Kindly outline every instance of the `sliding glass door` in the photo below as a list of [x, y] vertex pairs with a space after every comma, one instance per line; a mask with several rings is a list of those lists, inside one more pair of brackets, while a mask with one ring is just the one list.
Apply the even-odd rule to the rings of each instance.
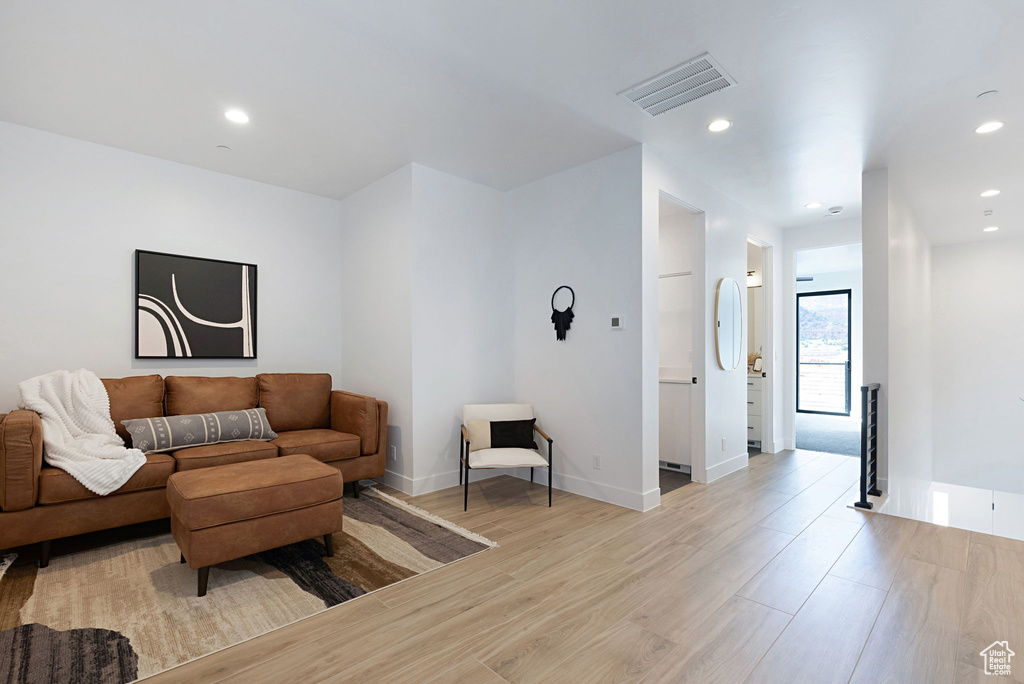
[[850, 416], [851, 406], [851, 290], [835, 290], [829, 291], [797, 294], [797, 412]]

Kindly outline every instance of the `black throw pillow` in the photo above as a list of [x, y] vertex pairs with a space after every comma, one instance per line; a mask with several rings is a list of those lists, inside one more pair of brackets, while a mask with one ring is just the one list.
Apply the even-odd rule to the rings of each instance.
[[536, 419], [527, 420], [497, 421], [469, 420], [467, 426], [471, 442], [470, 450], [475, 451], [483, 449], [500, 448], [520, 448], [537, 450], [538, 448], [533, 436]]

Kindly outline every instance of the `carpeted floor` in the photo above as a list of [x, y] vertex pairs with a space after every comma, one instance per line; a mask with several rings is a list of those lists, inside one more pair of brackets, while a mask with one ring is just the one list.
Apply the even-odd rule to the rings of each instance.
[[860, 456], [860, 419], [849, 417], [801, 413], [797, 412], [796, 417], [796, 447], [800, 449], [853, 456]]
[[131, 681], [254, 637], [394, 583], [437, 568], [495, 546], [493, 542], [423, 512], [374, 489], [366, 489], [358, 499], [345, 498], [344, 531], [334, 535], [335, 557], [324, 557], [322, 540], [310, 540], [212, 567], [207, 596], [196, 597], [196, 572], [179, 563], [179, 550], [168, 532], [159, 529], [157, 534], [53, 556], [48, 568], [40, 569], [33, 563], [16, 562], [0, 576], [0, 682], [74, 682], [78, 684], [111, 684]]

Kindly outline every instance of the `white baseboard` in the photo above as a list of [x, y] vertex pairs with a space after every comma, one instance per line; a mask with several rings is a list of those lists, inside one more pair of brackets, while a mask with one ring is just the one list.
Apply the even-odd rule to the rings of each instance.
[[[580, 478], [560, 474], [556, 472], [554, 477], [553, 488], [638, 511], [648, 511], [660, 505], [660, 489], [656, 488], [644, 493], [636, 492], [610, 485], [588, 481]], [[459, 485], [459, 471], [453, 471], [414, 479], [387, 470], [384, 476], [378, 480], [407, 494], [416, 496]], [[471, 470], [471, 482], [503, 475], [512, 475], [529, 481], [529, 471], [525, 469], [503, 470]], [[536, 469], [534, 481], [539, 484], [547, 486], [547, 470]]]
[[407, 494], [411, 494], [413, 489], [412, 480], [404, 475], [388, 470], [387, 469], [382, 477], [375, 478], [377, 481]]
[[773, 445], [773, 449], [772, 453], [778, 453], [786, 449], [785, 444], [785, 440], [780, 439], [778, 440], [774, 440]]
[[707, 468], [707, 482], [709, 483], [747, 466], [748, 452], [744, 452], [723, 462]]
[[792, 450], [796, 449], [795, 439], [786, 438], [784, 441], [784, 449], [788, 450]]
[[642, 505], [641, 512], [646, 512], [660, 506], [660, 497], [661, 495], [660, 488], [655, 488], [650, 490], [642, 495], [643, 504]]
[[[376, 479], [387, 485], [413, 496], [425, 494], [459, 485], [459, 473], [457, 469], [449, 472], [414, 479], [391, 471], [386, 471], [384, 476]], [[506, 470], [476, 470], [471, 473], [471, 482], [507, 474]]]
[[[553, 488], [623, 507], [643, 512], [660, 505], [660, 489], [656, 488], [645, 493], [635, 492], [611, 485], [594, 482], [556, 472], [554, 477]], [[540, 484], [547, 485], [547, 470], [538, 470], [534, 481]], [[509, 473], [526, 480], [530, 479], [529, 474], [516, 471]]]
[[[459, 486], [459, 469], [448, 472], [414, 479], [412, 495], [417, 496], [452, 487]], [[509, 470], [499, 469], [483, 469], [470, 471], [470, 483], [481, 480], [508, 474]]]

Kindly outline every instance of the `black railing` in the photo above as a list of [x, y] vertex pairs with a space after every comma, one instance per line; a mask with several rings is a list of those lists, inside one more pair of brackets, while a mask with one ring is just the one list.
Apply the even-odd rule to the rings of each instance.
[[878, 457], [878, 397], [880, 386], [877, 382], [861, 387], [862, 422], [861, 427], [861, 455], [860, 498], [854, 505], [860, 508], [871, 509], [874, 505], [868, 501], [868, 496], [878, 496], [882, 494], [877, 485]]

